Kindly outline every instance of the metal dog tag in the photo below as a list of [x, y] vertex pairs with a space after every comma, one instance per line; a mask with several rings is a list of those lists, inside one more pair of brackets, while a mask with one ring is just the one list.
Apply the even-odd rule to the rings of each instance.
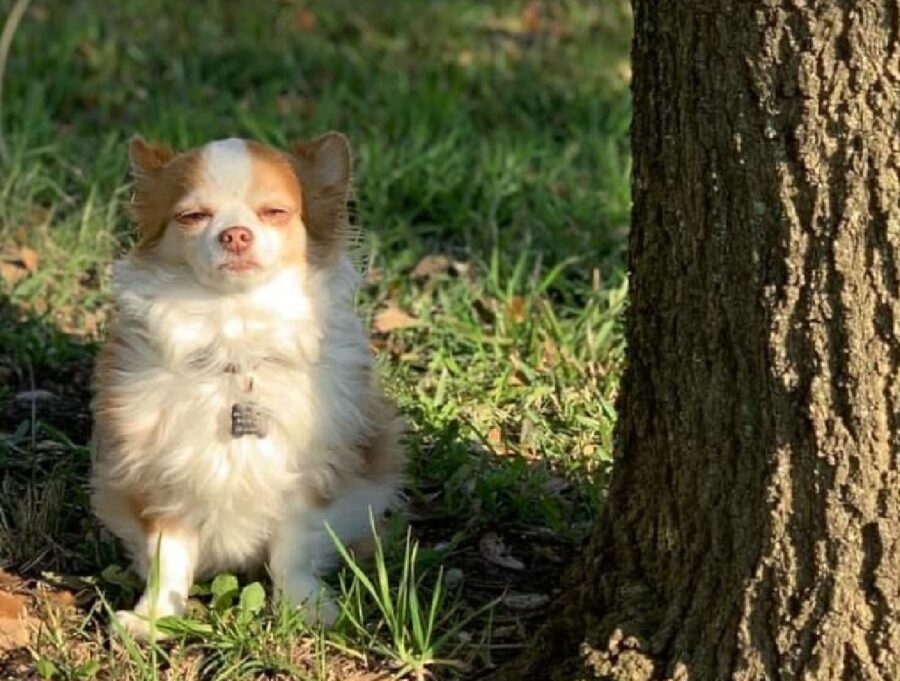
[[255, 435], [259, 438], [265, 438], [267, 433], [266, 422], [265, 416], [253, 402], [236, 403], [232, 406], [231, 413], [231, 433], [233, 438], [239, 438], [245, 435]]

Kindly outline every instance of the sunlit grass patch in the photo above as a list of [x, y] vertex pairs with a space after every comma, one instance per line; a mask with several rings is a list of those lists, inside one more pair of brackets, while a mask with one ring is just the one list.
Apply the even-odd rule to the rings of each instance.
[[[258, 580], [241, 585], [234, 575], [220, 574], [208, 584], [196, 587], [186, 616], [151, 620], [151, 628], [164, 639], [154, 642], [137, 642], [117, 621], [113, 608], [101, 594], [86, 614], [76, 615], [48, 605], [43, 612], [44, 624], [31, 653], [37, 672], [45, 678], [91, 678], [116, 671], [114, 678], [143, 679], [170, 678], [265, 678], [317, 679], [350, 678], [369, 669], [388, 669], [393, 678], [431, 678], [440, 669], [455, 675], [471, 669], [471, 660], [478, 658], [479, 645], [490, 646], [490, 610], [496, 603], [487, 603], [474, 610], [460, 599], [458, 591], [444, 583], [443, 572], [434, 562], [422, 559], [417, 542], [408, 533], [405, 541], [389, 554], [375, 534], [375, 556], [363, 566], [339, 541], [336, 542], [346, 567], [335, 578], [335, 597], [341, 614], [333, 630], [309, 626], [302, 612], [267, 592]], [[100, 623], [107, 625], [111, 641], [108, 651]], [[350, 677], [335, 676], [336, 668]]]
[[386, 554], [373, 520], [374, 554], [370, 571], [365, 570], [332, 532], [332, 537], [347, 567], [339, 575], [339, 603], [341, 614], [336, 630], [331, 634], [332, 643], [348, 655], [360, 650], [370, 651], [392, 664], [399, 676], [411, 675], [417, 679], [431, 677], [433, 668], [448, 668], [462, 672], [470, 668], [464, 659], [472, 657], [472, 650], [462, 651], [474, 637], [464, 629], [496, 604], [487, 603], [474, 612], [465, 612], [463, 603], [445, 582], [442, 568], [421, 575], [419, 544], [407, 532], [397, 568], [391, 574], [386, 558]]

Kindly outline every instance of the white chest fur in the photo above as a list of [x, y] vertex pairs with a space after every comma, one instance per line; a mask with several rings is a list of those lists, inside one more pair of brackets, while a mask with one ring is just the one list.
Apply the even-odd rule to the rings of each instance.
[[[348, 265], [324, 281], [304, 281], [301, 271], [287, 269], [267, 284], [246, 293], [222, 295], [192, 284], [176, 270], [141, 269], [125, 260], [116, 271], [116, 289], [120, 315], [117, 389], [134, 435], [135, 449], [124, 452], [117, 467], [123, 476], [154, 482], [154, 512], [174, 515], [198, 527], [205, 560], [218, 568], [231, 563], [242, 563], [264, 543], [285, 509], [285, 496], [303, 486], [305, 477], [315, 487], [328, 486], [335, 477], [335, 460], [329, 453], [350, 447], [364, 425], [364, 397], [370, 364], [365, 335], [351, 305], [356, 276]], [[266, 436], [232, 437], [231, 406], [251, 401], [267, 420]]]

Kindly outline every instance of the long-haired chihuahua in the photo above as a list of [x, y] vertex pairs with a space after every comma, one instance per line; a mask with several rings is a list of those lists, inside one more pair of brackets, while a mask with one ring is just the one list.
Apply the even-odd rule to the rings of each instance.
[[244, 571], [267, 567], [277, 594], [304, 608], [309, 619], [329, 623], [338, 613], [319, 578], [337, 564], [337, 554], [328, 527], [344, 542], [365, 541], [371, 523], [398, 501], [403, 462], [400, 420], [375, 377], [365, 330], [353, 306], [359, 276], [348, 255], [347, 205], [352, 161], [345, 136], [331, 132], [283, 152], [253, 141], [226, 139], [180, 153], [135, 137], [129, 145], [134, 184], [133, 213], [140, 235], [134, 251], [115, 264], [113, 279], [116, 310], [109, 337], [98, 358], [95, 373], [92, 497], [96, 515], [124, 544], [143, 578], [158, 564], [158, 582], [147, 589], [134, 608], [117, 615], [132, 634], [146, 638], [152, 618], [183, 613], [193, 579], [225, 570]]

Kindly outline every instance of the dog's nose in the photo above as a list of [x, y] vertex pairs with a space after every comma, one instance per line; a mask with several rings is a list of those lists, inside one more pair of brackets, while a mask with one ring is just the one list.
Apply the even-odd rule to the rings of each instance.
[[248, 228], [240, 226], [233, 226], [221, 232], [219, 236], [219, 242], [225, 250], [238, 254], [250, 247], [253, 242], [253, 234]]

